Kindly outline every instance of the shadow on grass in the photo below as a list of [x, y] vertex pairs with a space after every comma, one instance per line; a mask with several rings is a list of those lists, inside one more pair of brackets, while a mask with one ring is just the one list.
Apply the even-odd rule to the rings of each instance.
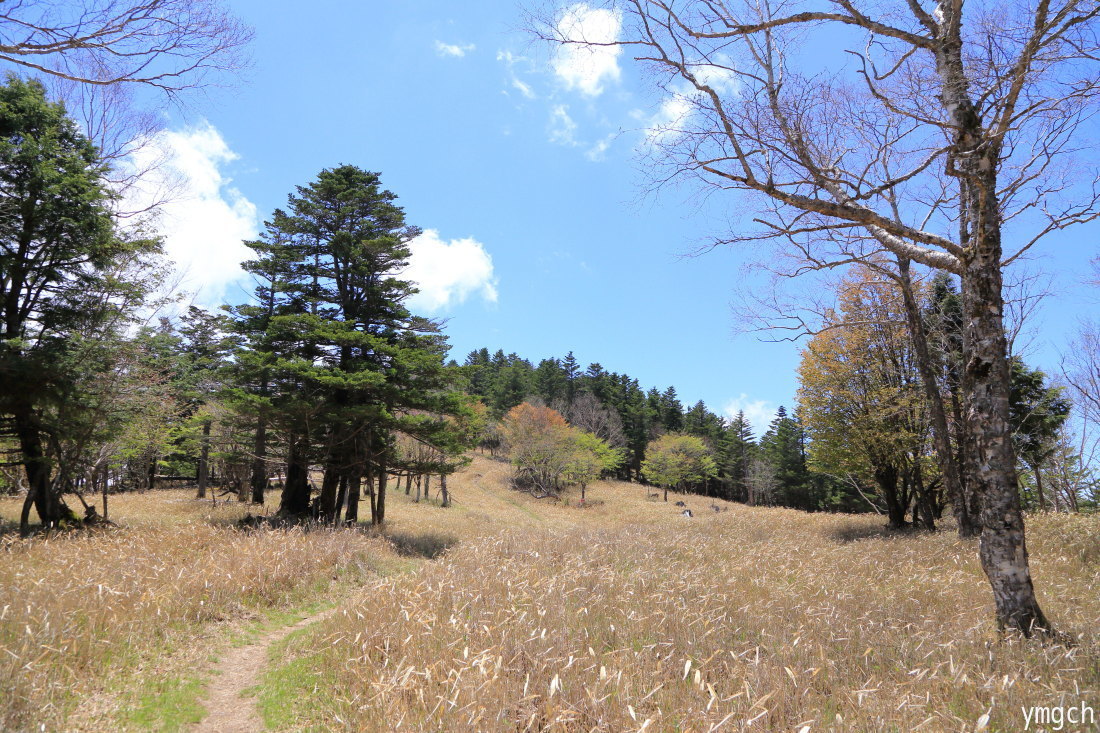
[[433, 532], [416, 533], [408, 532], [394, 532], [383, 534], [391, 543], [398, 554], [404, 557], [417, 557], [427, 559], [436, 559], [453, 546], [459, 543], [458, 538], [450, 535]]
[[19, 536], [19, 522], [12, 520], [10, 521], [4, 518], [0, 517], [0, 538], [3, 538], [7, 536]]
[[902, 528], [896, 528], [886, 525], [849, 524], [836, 529], [830, 532], [830, 538], [838, 543], [843, 544], [870, 539], [893, 539], [927, 533], [925, 530], [908, 525]]

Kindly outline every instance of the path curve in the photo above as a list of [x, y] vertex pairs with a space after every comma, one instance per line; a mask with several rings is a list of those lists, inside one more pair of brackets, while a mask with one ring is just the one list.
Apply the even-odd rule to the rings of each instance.
[[269, 648], [294, 631], [321, 621], [334, 613], [336, 609], [332, 608], [301, 619], [296, 623], [264, 633], [251, 644], [229, 650], [215, 668], [216, 676], [211, 680], [207, 695], [202, 702], [207, 711], [206, 717], [200, 722], [191, 727], [192, 733], [253, 733], [266, 730], [257, 708], [256, 700], [242, 697], [244, 691], [259, 684], [262, 673], [267, 665]]

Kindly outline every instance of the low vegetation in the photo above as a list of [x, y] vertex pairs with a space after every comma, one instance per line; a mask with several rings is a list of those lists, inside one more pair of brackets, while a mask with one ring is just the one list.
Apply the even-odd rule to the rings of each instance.
[[[335, 594], [338, 584], [361, 583], [376, 572], [402, 563], [385, 540], [361, 534], [326, 530], [241, 531], [232, 524], [245, 510], [231, 503], [217, 508], [190, 498], [191, 492], [167, 491], [118, 496], [118, 511], [128, 517], [127, 525], [114, 529], [56, 534], [47, 538], [19, 539], [13, 532], [0, 537], [0, 687], [0, 730], [22, 730], [45, 723], [47, 730], [61, 727], [64, 720], [115, 713], [123, 708], [161, 707], [142, 702], [165, 695], [161, 676], [194, 675], [192, 644], [201, 639], [203, 648], [213, 648], [212, 632], [227, 631], [232, 621], [243, 621], [315, 600], [318, 595]], [[20, 502], [4, 500], [0, 502], [0, 516], [8, 520], [17, 515]], [[189, 681], [172, 695], [201, 689]]]
[[[371, 530], [237, 530], [231, 521], [246, 511], [235, 504], [212, 507], [174, 491], [119, 496], [117, 504], [132, 520], [118, 529], [3, 542], [0, 678], [7, 694], [0, 705], [0, 728], [20, 730], [33, 712], [52, 729], [170, 729], [200, 714], [203, 686], [217, 681], [195, 677], [248, 620], [322, 598], [344, 599], [337, 613], [276, 646], [264, 682], [254, 693], [270, 723], [285, 729], [319, 726], [366, 730], [800, 730], [972, 730], [988, 714], [991, 731], [1020, 728], [1022, 706], [1080, 703], [1100, 707], [1100, 517], [1042, 514], [1029, 523], [1033, 564], [1047, 606], [1079, 640], [1072, 648], [998, 636], [973, 544], [948, 531], [933, 534], [887, 530], [883, 517], [811, 514], [677, 494], [697, 516], [689, 519], [636, 484], [606, 480], [589, 486], [589, 506], [579, 509], [572, 488], [557, 502], [510, 489], [511, 466], [479, 456], [452, 478], [452, 508], [395, 493], [388, 535]], [[164, 719], [147, 702], [169, 698], [178, 718]], [[0, 514], [10, 519], [18, 503], [5, 499]]]

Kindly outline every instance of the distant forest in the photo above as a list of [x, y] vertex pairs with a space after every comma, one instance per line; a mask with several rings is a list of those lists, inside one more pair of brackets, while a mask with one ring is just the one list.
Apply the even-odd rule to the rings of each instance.
[[[482, 348], [470, 352], [461, 363], [449, 362], [462, 376], [461, 389], [485, 404], [496, 421], [523, 402], [550, 407], [572, 424], [624, 452], [622, 460], [611, 473], [618, 479], [651, 483], [644, 468], [648, 447], [663, 434], [683, 434], [701, 438], [714, 462], [713, 472], [677, 486], [682, 491], [752, 504], [785, 506], [808, 511], [882, 512], [894, 526], [919, 525], [932, 529], [950, 503], [936, 461], [929, 408], [911, 341], [905, 331], [901, 289], [866, 272], [850, 278], [841, 286], [839, 307], [804, 349], [799, 372], [801, 386], [794, 410], [780, 405], [766, 431], [757, 437], [742, 411], [731, 417], [717, 415], [700, 400], [686, 409], [675, 387], [645, 389], [631, 375], [608, 371], [598, 361], [583, 368], [572, 353], [533, 362], [516, 354]], [[1015, 356], [1012, 360], [1011, 421], [1020, 466], [1022, 499], [1028, 507], [1076, 510], [1095, 505], [1096, 480], [1073, 469], [1078, 457], [1064, 432], [1071, 405], [1063, 387], [1051, 385], [1046, 375]], [[960, 426], [961, 318], [958, 288], [950, 275], [938, 275], [916, 289], [950, 424]], [[497, 454], [507, 446], [500, 432], [490, 423], [480, 439], [480, 448]]]

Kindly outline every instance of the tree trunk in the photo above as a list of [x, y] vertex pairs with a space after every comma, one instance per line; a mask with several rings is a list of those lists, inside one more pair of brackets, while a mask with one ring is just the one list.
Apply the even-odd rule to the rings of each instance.
[[268, 484], [268, 470], [266, 462], [267, 443], [266, 430], [266, 419], [261, 416], [256, 429], [253, 448], [253, 457], [251, 467], [251, 485], [252, 503], [264, 505], [264, 494]]
[[333, 519], [333, 524], [338, 524], [345, 504], [349, 479], [347, 473], [343, 472], [340, 477], [338, 490]]
[[441, 507], [446, 508], [451, 507], [450, 497], [447, 486], [447, 474], [441, 474], [440, 478], [442, 502]]
[[309, 482], [305, 440], [295, 437], [291, 439], [288, 455], [286, 475], [280, 503], [279, 514], [283, 516], [305, 516], [309, 511], [310, 505], [311, 487]]
[[384, 524], [385, 518], [385, 505], [388, 475], [385, 464], [378, 466], [377, 481], [377, 489], [376, 512], [374, 524], [379, 525]]
[[1045, 512], [1047, 511], [1047, 504], [1044, 490], [1042, 482], [1042, 477], [1039, 463], [1031, 466], [1036, 482], [1036, 490], [1040, 506], [1040, 511]]
[[932, 431], [938, 464], [942, 475], [947, 494], [951, 502], [960, 537], [975, 537], [979, 532], [970, 514], [959, 464], [952, 448], [944, 401], [933, 367], [923, 320], [913, 292], [910, 274], [910, 262], [906, 259], [899, 259], [898, 263], [909, 332], [913, 343], [918, 369], [931, 415]]
[[354, 525], [358, 523], [358, 512], [360, 497], [361, 475], [356, 471], [348, 478], [347, 497], [347, 504], [345, 514], [345, 522], [350, 525]]
[[[967, 430], [973, 449], [968, 456], [968, 484], [980, 498], [981, 525], [980, 558], [993, 591], [999, 628], [1017, 629], [1027, 637], [1036, 632], [1051, 633], [1052, 629], [1037, 601], [1030, 573], [1009, 416], [1010, 372], [1003, 321], [1000, 231], [990, 226], [980, 239], [976, 237], [962, 277], [962, 296], [965, 319], [964, 340]], [[976, 201], [972, 204], [989, 206], [990, 194]], [[986, 212], [987, 221], [996, 221], [997, 211]]]
[[201, 499], [205, 498], [209, 477], [209, 437], [211, 433], [211, 419], [205, 419], [203, 425], [202, 437], [200, 451], [200, 456], [197, 471], [197, 498]]
[[143, 484], [144, 490], [151, 490], [155, 489], [156, 473], [157, 465], [160, 457], [154, 452], [151, 456], [148, 464], [146, 468], [146, 474], [145, 481]]
[[367, 486], [367, 490], [369, 498], [371, 515], [371, 525], [376, 524], [377, 508], [377, 498], [375, 489], [374, 468], [369, 462], [366, 475]]
[[318, 517], [322, 522], [329, 523], [333, 521], [336, 513], [337, 490], [340, 482], [341, 472], [336, 469], [334, 456], [330, 453], [325, 463], [324, 473], [320, 492], [317, 502], [318, 509], [317, 513]]
[[100, 471], [101, 477], [101, 481], [103, 508], [103, 516], [104, 520], [109, 520], [108, 507], [109, 472], [108, 466], [104, 465]]
[[980, 559], [993, 591], [998, 625], [1003, 629], [1017, 629], [1027, 637], [1037, 631], [1053, 635], [1053, 630], [1039, 607], [1030, 574], [1009, 417], [1010, 370], [1003, 322], [1002, 227], [997, 175], [1004, 141], [988, 139], [979, 108], [970, 97], [962, 34], [962, 3], [939, 4], [943, 16], [938, 25], [942, 35], [935, 49], [941, 101], [955, 130], [947, 173], [958, 181], [960, 197], [960, 279], [964, 321], [963, 340], [966, 462], [963, 477], [968, 492], [980, 502]]
[[876, 467], [873, 473], [887, 506], [887, 514], [890, 528], [899, 529], [906, 527], [905, 517], [907, 506], [901, 502], [898, 493], [898, 483], [899, 477], [898, 470], [892, 466]]
[[16, 407], [12, 415], [23, 461], [23, 466], [27, 477], [28, 493], [20, 516], [20, 529], [22, 534], [29, 532], [29, 514], [31, 506], [35, 507], [43, 527], [56, 527], [63, 521], [78, 521], [77, 516], [61, 501], [60, 496], [51, 482], [51, 464], [43, 448], [42, 437], [37, 418], [29, 405], [21, 405]]

